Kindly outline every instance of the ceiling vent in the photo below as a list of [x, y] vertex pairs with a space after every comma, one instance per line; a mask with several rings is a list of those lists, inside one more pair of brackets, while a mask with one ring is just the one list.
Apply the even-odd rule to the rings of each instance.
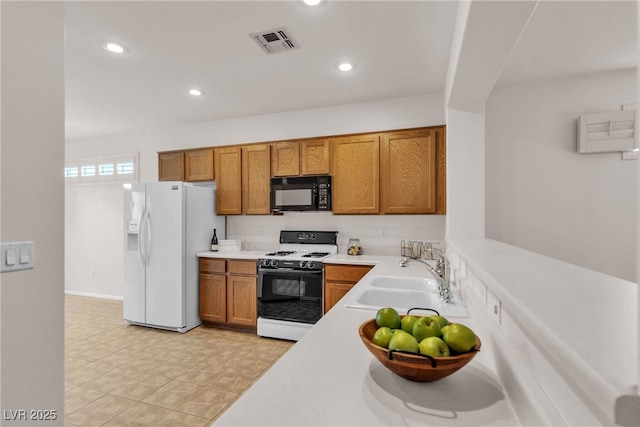
[[299, 46], [290, 35], [286, 27], [279, 27], [279, 28], [262, 31], [261, 32], [251, 33], [249, 35], [267, 54], [271, 54], [283, 52], [290, 50], [298, 49]]

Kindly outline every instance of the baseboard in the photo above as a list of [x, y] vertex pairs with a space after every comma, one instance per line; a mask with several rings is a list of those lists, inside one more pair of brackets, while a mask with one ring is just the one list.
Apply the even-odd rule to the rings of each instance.
[[65, 290], [65, 294], [81, 296], [89, 297], [106, 299], [119, 300], [123, 300], [123, 297], [121, 296], [110, 295], [94, 293], [89, 292], [75, 291]]

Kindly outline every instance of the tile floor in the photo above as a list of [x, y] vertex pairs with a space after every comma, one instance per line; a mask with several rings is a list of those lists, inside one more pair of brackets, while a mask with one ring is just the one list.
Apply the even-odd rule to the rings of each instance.
[[65, 312], [65, 426], [206, 426], [216, 419], [235, 399], [264, 373], [275, 361], [291, 347], [291, 342], [261, 338], [254, 334], [217, 329], [201, 326], [183, 334], [136, 326], [129, 326], [122, 320], [122, 301], [67, 295]]

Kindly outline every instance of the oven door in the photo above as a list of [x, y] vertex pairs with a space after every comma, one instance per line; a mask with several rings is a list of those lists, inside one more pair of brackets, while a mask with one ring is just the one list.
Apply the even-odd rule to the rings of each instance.
[[258, 275], [257, 304], [258, 317], [272, 319], [315, 324], [322, 315], [322, 271], [305, 271], [289, 269], [266, 269], [258, 268]]

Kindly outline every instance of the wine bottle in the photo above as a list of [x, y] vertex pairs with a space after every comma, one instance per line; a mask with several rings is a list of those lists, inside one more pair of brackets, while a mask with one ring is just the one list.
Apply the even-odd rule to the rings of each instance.
[[213, 236], [211, 242], [211, 251], [213, 252], [217, 252], [218, 250], [218, 239], [216, 233], [216, 229], [214, 229], [213, 232]]

